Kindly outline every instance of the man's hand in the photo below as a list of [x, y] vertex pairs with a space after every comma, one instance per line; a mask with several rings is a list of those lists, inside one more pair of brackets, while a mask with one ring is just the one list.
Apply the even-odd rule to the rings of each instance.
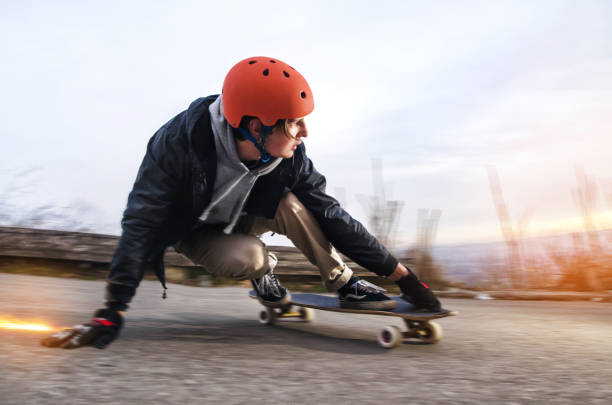
[[62, 330], [49, 337], [42, 339], [41, 344], [48, 347], [60, 347], [66, 349], [71, 349], [89, 345], [102, 349], [118, 337], [121, 328], [123, 324], [123, 317], [118, 311], [105, 308], [96, 311], [92, 320], [85, 324], [77, 325], [72, 328]]

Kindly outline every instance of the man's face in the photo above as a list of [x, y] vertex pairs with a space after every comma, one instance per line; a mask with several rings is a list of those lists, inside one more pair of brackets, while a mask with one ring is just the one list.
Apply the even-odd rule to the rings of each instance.
[[287, 135], [279, 128], [274, 128], [270, 134], [266, 139], [265, 148], [270, 155], [274, 157], [291, 158], [298, 145], [302, 142], [302, 138], [307, 137], [308, 133], [304, 118], [300, 118], [296, 119], [291, 119], [287, 120]]

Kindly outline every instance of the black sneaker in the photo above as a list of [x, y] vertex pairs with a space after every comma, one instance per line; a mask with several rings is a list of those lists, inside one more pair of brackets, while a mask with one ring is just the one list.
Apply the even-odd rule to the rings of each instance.
[[396, 282], [402, 293], [401, 298], [415, 306], [414, 312], [442, 312], [446, 311], [441, 306], [439, 301], [429, 287], [423, 282], [408, 268], [409, 274]]
[[290, 295], [284, 287], [283, 288], [271, 269], [270, 271], [260, 278], [252, 279], [251, 282], [259, 300], [264, 306], [279, 307], [286, 306], [290, 300]]
[[339, 295], [340, 307], [350, 309], [377, 310], [392, 310], [397, 306], [397, 302], [384, 295], [385, 290], [357, 277], [352, 277], [347, 284], [338, 290]]

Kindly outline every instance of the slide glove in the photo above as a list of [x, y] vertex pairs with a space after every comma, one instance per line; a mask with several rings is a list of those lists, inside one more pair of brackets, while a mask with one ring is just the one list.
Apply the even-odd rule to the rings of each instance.
[[123, 317], [115, 310], [105, 308], [97, 310], [89, 323], [77, 325], [72, 328], [65, 329], [41, 340], [41, 345], [49, 347], [60, 347], [66, 349], [71, 349], [90, 345], [100, 349], [104, 348], [119, 336], [119, 332], [123, 325]]

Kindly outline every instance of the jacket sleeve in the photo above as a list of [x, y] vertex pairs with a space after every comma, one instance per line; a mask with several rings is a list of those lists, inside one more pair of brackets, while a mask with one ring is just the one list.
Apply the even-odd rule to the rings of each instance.
[[183, 161], [176, 146], [169, 143], [166, 136], [159, 133], [148, 142], [147, 151], [139, 169], [133, 188], [129, 195], [127, 206], [122, 218], [122, 233], [111, 264], [106, 293], [106, 305], [119, 310], [127, 310], [127, 304], [131, 301], [142, 278], [146, 262], [159, 252], [160, 229], [168, 221], [173, 203], [178, 193], [180, 183], [181, 171], [177, 166]]
[[350, 216], [340, 205], [337, 200], [325, 193], [326, 183], [326, 178], [315, 169], [311, 160], [306, 156], [302, 144], [300, 157], [301, 161], [298, 165], [298, 172], [295, 176], [295, 182], [290, 189], [305, 207], [309, 209], [316, 219], [328, 239], [335, 248], [361, 266], [381, 276], [389, 276], [395, 269], [399, 262], [391, 254], [361, 223]]

